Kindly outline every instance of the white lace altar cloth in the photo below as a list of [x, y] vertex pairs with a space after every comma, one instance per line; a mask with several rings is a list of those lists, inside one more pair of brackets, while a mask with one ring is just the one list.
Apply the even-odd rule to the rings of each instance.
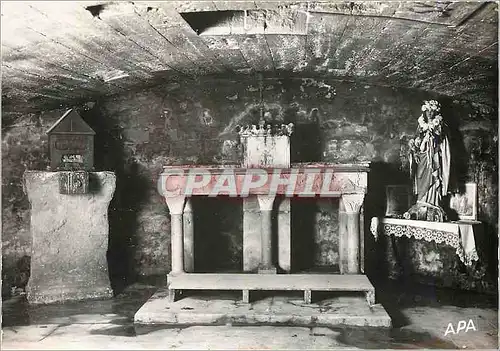
[[474, 235], [474, 226], [482, 223], [477, 221], [471, 222], [466, 221], [448, 222], [436, 222], [374, 217], [371, 219], [370, 230], [376, 241], [380, 232], [384, 235], [393, 235], [397, 237], [405, 236], [409, 238], [414, 238], [418, 240], [433, 241], [439, 244], [443, 243], [456, 249], [456, 253], [464, 264], [468, 266], [479, 259], [476, 249]]

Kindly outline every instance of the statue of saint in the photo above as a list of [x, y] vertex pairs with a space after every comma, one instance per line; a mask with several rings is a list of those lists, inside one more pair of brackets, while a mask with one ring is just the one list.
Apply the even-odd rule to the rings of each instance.
[[450, 150], [448, 137], [446, 131], [446, 126], [440, 113], [440, 105], [436, 100], [425, 101], [421, 108], [422, 113], [418, 120], [418, 124], [416, 136], [409, 141], [410, 153], [409, 157], [410, 165], [410, 175], [412, 179], [413, 187], [413, 191], [417, 198], [417, 203], [404, 214], [404, 218], [442, 222], [446, 220], [446, 215], [441, 205], [442, 197], [447, 196], [450, 172]]

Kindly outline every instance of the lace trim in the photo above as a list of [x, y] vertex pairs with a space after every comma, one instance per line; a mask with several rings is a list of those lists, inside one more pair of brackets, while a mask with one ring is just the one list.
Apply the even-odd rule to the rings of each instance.
[[470, 266], [472, 265], [474, 261], [479, 261], [479, 258], [476, 249], [472, 249], [470, 252], [466, 253], [464, 249], [460, 246], [460, 247], [456, 249], [456, 253], [459, 257], [460, 259], [465, 265]]
[[412, 227], [407, 225], [389, 224], [384, 224], [384, 233], [387, 235], [392, 235], [400, 237], [405, 236], [409, 238], [413, 237], [419, 240], [423, 239], [429, 242], [433, 241], [439, 244], [443, 243], [443, 242], [455, 248], [460, 246], [459, 242], [459, 238], [456, 234], [449, 232], [418, 227]]
[[[439, 244], [444, 243], [456, 249], [456, 253], [464, 264], [470, 266], [475, 261], [479, 260], [476, 250], [476, 248], [466, 253], [461, 244], [460, 243], [459, 236], [454, 233], [437, 230], [418, 227], [412, 227], [407, 225], [389, 224], [383, 223], [383, 230], [386, 235], [393, 235], [397, 237], [401, 237], [405, 236], [409, 238], [413, 237], [418, 240], [424, 240], [428, 242], [434, 241]], [[378, 233], [373, 222], [370, 228], [372, 232]]]
[[370, 230], [376, 241], [377, 239], [378, 241], [378, 228], [379, 224], [377, 219], [376, 221], [376, 218], [372, 218], [372, 220], [370, 224]]

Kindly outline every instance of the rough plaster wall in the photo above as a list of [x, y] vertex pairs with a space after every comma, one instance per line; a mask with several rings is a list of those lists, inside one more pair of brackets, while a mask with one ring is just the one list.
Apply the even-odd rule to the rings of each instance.
[[12, 287], [24, 287], [28, 281], [29, 275], [31, 244], [31, 237], [29, 231], [30, 214], [29, 209], [29, 202], [23, 191], [22, 176], [25, 169], [33, 169], [44, 170], [49, 163], [47, 147], [48, 141], [45, 132], [65, 111], [52, 111], [46, 113], [17, 116], [12, 114], [2, 114], [2, 296], [5, 291], [9, 292]]
[[314, 258], [314, 266], [330, 266], [335, 263], [337, 263], [339, 258], [338, 251], [338, 218], [339, 202], [334, 200], [329, 199], [327, 200], [322, 199], [317, 201], [317, 209], [315, 214], [314, 229], [314, 239], [316, 251]]
[[[97, 133], [95, 144], [97, 170], [111, 170], [117, 172], [117, 188], [110, 210], [110, 245], [114, 250], [109, 257], [118, 264], [109, 270], [117, 276], [163, 273], [170, 269], [169, 250], [169, 219], [164, 201], [156, 194], [155, 182], [164, 164], [202, 163], [236, 163], [238, 155], [231, 146], [235, 136], [230, 133], [236, 125], [256, 122], [260, 115], [261, 102], [258, 81], [236, 81], [200, 81], [184, 87], [174, 83], [101, 101], [90, 111], [80, 112]], [[460, 170], [471, 180], [478, 182], [479, 204], [479, 219], [487, 224], [486, 236], [495, 237], [497, 232], [497, 141], [497, 114], [493, 109], [440, 98], [423, 92], [308, 79], [266, 80], [263, 85], [262, 104], [276, 122], [293, 120], [297, 125], [292, 144], [292, 160], [343, 162], [370, 159], [373, 163], [366, 214], [367, 218], [384, 212], [383, 185], [404, 182], [408, 177], [399, 168], [401, 137], [415, 132], [422, 99], [437, 98], [444, 104], [443, 113], [452, 126], [458, 163], [464, 164]], [[24, 116], [13, 125], [2, 124], [4, 274], [13, 282], [16, 263], [29, 252], [28, 204], [22, 191], [21, 176], [24, 169], [44, 169], [48, 163], [45, 130], [65, 111], [54, 111], [38, 115]], [[319, 205], [315, 221], [316, 264], [329, 264], [336, 256], [336, 245], [330, 241], [337, 232], [334, 207]], [[241, 251], [241, 227], [234, 225], [224, 225], [225, 237], [234, 236], [225, 249], [235, 253]], [[215, 212], [225, 213], [222, 208], [214, 208]]]

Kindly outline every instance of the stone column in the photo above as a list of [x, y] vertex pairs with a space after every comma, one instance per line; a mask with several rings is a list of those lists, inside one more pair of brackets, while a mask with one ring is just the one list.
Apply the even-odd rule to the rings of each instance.
[[187, 198], [186, 201], [183, 214], [183, 225], [184, 247], [184, 270], [187, 272], [194, 272], [194, 229], [193, 212], [190, 198]]
[[359, 222], [360, 244], [360, 248], [359, 252], [360, 256], [359, 262], [360, 260], [360, 271], [363, 275], [365, 272], [365, 234], [364, 229], [365, 231], [364, 214], [364, 204], [362, 204], [362, 205], [359, 212]]
[[258, 270], [261, 262], [262, 253], [261, 244], [261, 233], [260, 231], [261, 215], [257, 198], [254, 194], [247, 197], [243, 198], [243, 270], [246, 272], [254, 272]]
[[340, 274], [360, 274], [360, 237], [362, 234], [360, 228], [360, 209], [363, 203], [364, 198], [364, 194], [345, 194], [341, 196], [339, 216], [339, 258]]
[[272, 260], [272, 211], [275, 195], [259, 195], [257, 196], [261, 213], [261, 246], [262, 254], [261, 269], [259, 269], [259, 273], [276, 273], [276, 267], [274, 267]]
[[278, 219], [277, 227], [278, 231], [278, 260], [279, 268], [286, 273], [290, 273], [291, 269], [291, 209], [290, 198], [282, 198], [278, 206], [278, 211], [277, 215]]
[[179, 196], [175, 197], [165, 197], [171, 216], [171, 265], [171, 274], [175, 275], [184, 273], [184, 259], [183, 224], [183, 213], [185, 200], [185, 196]]
[[116, 179], [114, 172], [89, 172], [89, 190], [88, 194], [72, 195], [59, 194], [59, 172], [28, 171], [24, 175], [24, 188], [31, 206], [30, 230], [32, 239], [30, 278], [27, 287], [27, 298], [30, 303], [47, 303], [60, 301], [112, 297], [112, 291], [109, 279], [107, 258], [109, 229], [108, 216], [108, 207], [115, 191]]

